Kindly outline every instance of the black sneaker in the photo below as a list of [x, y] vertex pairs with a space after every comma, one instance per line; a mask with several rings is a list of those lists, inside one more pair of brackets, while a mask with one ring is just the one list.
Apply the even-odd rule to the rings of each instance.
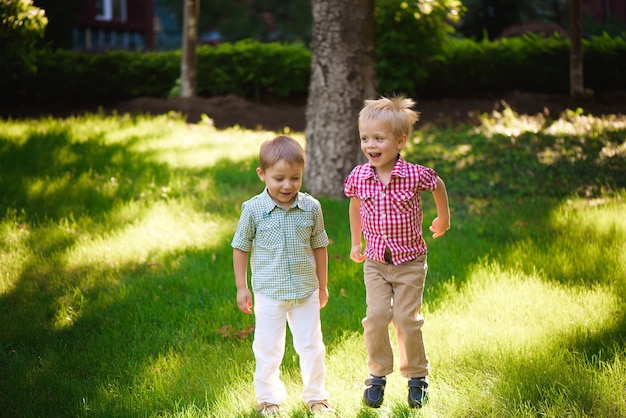
[[363, 403], [367, 406], [373, 408], [379, 408], [382, 404], [384, 396], [384, 390], [386, 382], [385, 377], [378, 377], [372, 376], [365, 380], [365, 384], [366, 388], [363, 395]]
[[425, 405], [428, 399], [428, 383], [426, 377], [420, 378], [411, 378], [408, 382], [408, 403], [410, 408], [420, 408]]

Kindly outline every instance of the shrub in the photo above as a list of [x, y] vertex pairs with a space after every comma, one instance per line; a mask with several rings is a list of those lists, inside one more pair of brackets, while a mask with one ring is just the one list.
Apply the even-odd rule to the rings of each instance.
[[8, 77], [11, 81], [16, 79], [24, 73], [32, 73], [36, 71], [34, 64], [34, 48], [37, 41], [43, 37], [45, 28], [47, 24], [47, 19], [43, 10], [34, 6], [32, 0], [0, 0], [0, 51], [2, 51], [2, 59], [0, 59], [0, 74], [3, 78]]
[[378, 64], [378, 74], [381, 92], [403, 92], [408, 93], [416, 90], [416, 86], [428, 80], [430, 66], [444, 60], [442, 53], [444, 47], [454, 29], [450, 23], [459, 19], [461, 4], [459, 0], [436, 0], [408, 2], [400, 2], [393, 0], [376, 0], [375, 15], [376, 45]]
[[[447, 41], [430, 57], [427, 53], [414, 59], [406, 54], [395, 61], [382, 59], [379, 63], [379, 90], [382, 94], [403, 93], [413, 97], [428, 98], [498, 95], [513, 90], [565, 94], [569, 93], [569, 41], [557, 35], [543, 39], [534, 34], [521, 37], [479, 42], [463, 38], [446, 37]], [[4, 104], [57, 102], [61, 99], [77, 103], [89, 103], [120, 100], [141, 97], [167, 97], [180, 76], [181, 51], [149, 52], [112, 51], [99, 54], [45, 49], [36, 52], [33, 62], [40, 70], [36, 73], [27, 73], [16, 79], [0, 72], [0, 99]], [[255, 100], [304, 97], [307, 93], [310, 70], [311, 51], [302, 44], [263, 43], [251, 40], [244, 40], [240, 42], [198, 47], [198, 74], [197, 95], [207, 97], [232, 94]], [[600, 92], [626, 89], [626, 38], [605, 35], [583, 42], [585, 88]], [[387, 44], [379, 45], [379, 56], [390, 56], [384, 45], [391, 45], [391, 34]]]

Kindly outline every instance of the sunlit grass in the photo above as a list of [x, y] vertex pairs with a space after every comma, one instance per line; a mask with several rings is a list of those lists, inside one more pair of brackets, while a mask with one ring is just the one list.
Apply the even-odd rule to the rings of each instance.
[[[254, 172], [260, 142], [277, 134], [233, 129], [218, 131], [205, 122], [193, 125], [172, 114], [158, 117], [120, 115], [0, 122], [0, 300], [0, 416], [85, 416], [256, 417], [252, 380], [254, 361], [251, 350], [253, 317], [241, 314], [236, 307], [230, 243], [242, 202], [264, 188]], [[389, 376], [384, 406], [376, 411], [361, 406], [363, 382], [367, 375], [360, 322], [365, 312], [361, 265], [349, 261], [348, 202], [322, 199], [329, 236], [331, 300], [321, 313], [327, 351], [327, 386], [338, 414], [344, 417], [564, 417], [626, 416], [626, 201], [623, 173], [624, 121], [616, 117], [589, 118], [570, 111], [558, 120], [505, 112], [485, 116], [484, 126], [422, 131], [404, 153], [407, 159], [434, 166], [447, 183], [452, 205], [452, 229], [441, 239], [426, 238], [429, 246], [429, 269], [424, 305], [426, 345], [431, 362], [431, 403], [420, 412], [407, 409], [405, 380], [396, 372]], [[308, 416], [300, 399], [301, 383], [297, 356], [289, 343], [281, 370], [289, 395], [284, 407], [290, 417]], [[424, 196], [426, 222], [435, 215], [431, 196]], [[293, 134], [304, 145], [304, 134]]]

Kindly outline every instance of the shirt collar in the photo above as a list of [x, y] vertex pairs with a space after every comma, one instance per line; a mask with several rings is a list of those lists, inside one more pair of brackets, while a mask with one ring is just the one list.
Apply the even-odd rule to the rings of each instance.
[[[276, 208], [282, 208], [282, 206], [278, 205], [272, 198], [269, 194], [267, 186], [264, 191], [261, 196], [262, 196], [262, 204], [264, 212], [269, 213]], [[298, 207], [302, 210], [310, 210], [307, 204], [303, 204], [304, 200], [300, 198], [302, 193], [300, 191], [296, 196], [295, 200], [290, 207], [290, 209]]]

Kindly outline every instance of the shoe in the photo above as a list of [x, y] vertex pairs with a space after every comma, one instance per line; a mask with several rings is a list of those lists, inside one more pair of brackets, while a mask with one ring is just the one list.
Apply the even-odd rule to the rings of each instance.
[[312, 401], [308, 402], [308, 411], [314, 414], [334, 414], [335, 412], [330, 406], [329, 402], [326, 400], [324, 400], [316, 401]]
[[408, 403], [410, 408], [420, 408], [425, 405], [428, 399], [428, 383], [425, 377], [420, 378], [411, 378], [408, 382]]
[[373, 408], [379, 408], [382, 404], [384, 396], [384, 390], [386, 382], [385, 377], [378, 377], [372, 376], [365, 380], [365, 384], [366, 388], [363, 395], [363, 403], [367, 406]]
[[268, 416], [278, 416], [280, 413], [280, 406], [275, 404], [264, 402], [260, 404], [259, 404], [257, 408], [258, 414], [263, 417]]

